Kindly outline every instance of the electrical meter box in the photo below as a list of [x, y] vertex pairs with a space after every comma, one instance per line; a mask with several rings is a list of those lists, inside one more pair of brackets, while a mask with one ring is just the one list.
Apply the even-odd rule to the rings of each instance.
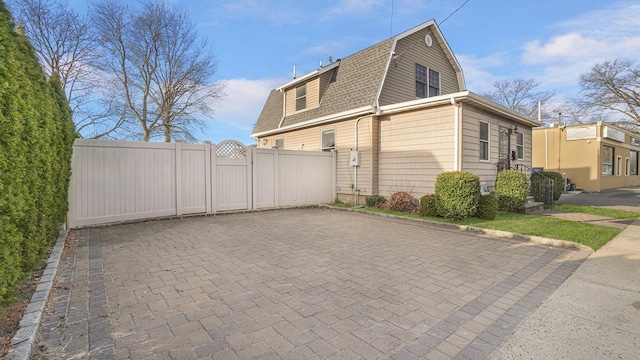
[[350, 153], [350, 165], [353, 166], [360, 166], [360, 152], [357, 150], [351, 150]]

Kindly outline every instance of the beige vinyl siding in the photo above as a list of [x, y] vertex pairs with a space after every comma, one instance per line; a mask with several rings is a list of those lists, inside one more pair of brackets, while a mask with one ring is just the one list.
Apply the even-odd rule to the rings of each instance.
[[453, 109], [452, 105], [446, 105], [423, 110], [393, 115], [380, 122], [380, 148], [378, 161], [379, 177], [379, 195], [387, 196], [398, 191], [406, 191], [417, 197], [434, 192], [435, 179], [439, 173], [453, 170], [454, 138]]
[[[311, 109], [318, 108], [319, 104], [319, 99], [320, 77], [315, 78], [307, 81], [306, 84], [306, 108], [297, 112], [298, 113]], [[302, 85], [302, 83], [291, 88], [287, 89], [285, 94], [286, 100], [286, 116], [292, 115], [296, 113], [295, 109], [296, 97], [296, 87]]]
[[[350, 185], [354, 183], [355, 177], [354, 168], [350, 164], [349, 160], [350, 150], [355, 148], [355, 119], [336, 123], [306, 128], [259, 139], [258, 147], [272, 147], [276, 138], [284, 138], [285, 150], [299, 150], [302, 143], [304, 151], [321, 151], [321, 132], [325, 130], [334, 129], [337, 155], [336, 183], [339, 194], [352, 194], [353, 190]], [[365, 118], [359, 121], [358, 130], [360, 156], [361, 164], [357, 169], [358, 188], [366, 189], [361, 192], [362, 196], [372, 195], [373, 183], [372, 167], [374, 162], [371, 146], [372, 137], [375, 127], [372, 118]]]
[[[492, 189], [495, 185], [495, 180], [497, 172], [497, 164], [499, 156], [499, 127], [504, 126], [511, 128], [515, 128], [515, 123], [468, 104], [463, 104], [462, 111], [462, 170], [471, 172], [480, 176], [480, 181], [484, 181]], [[531, 148], [532, 135], [531, 134], [531, 127], [520, 124], [518, 124], [518, 131], [524, 134], [524, 160], [512, 160], [511, 165], [521, 164], [531, 167], [531, 161], [532, 157]], [[488, 161], [479, 161], [479, 127], [481, 121], [489, 124], [489, 150], [490, 156]], [[510, 136], [511, 148], [512, 151], [516, 151], [517, 143], [515, 133]]]
[[424, 40], [426, 34], [430, 32], [428, 27], [409, 36], [399, 40], [395, 49], [395, 53], [399, 55], [397, 60], [392, 60], [383, 86], [380, 98], [380, 105], [387, 105], [416, 99], [415, 94], [415, 65], [416, 63], [436, 71], [440, 74], [440, 95], [461, 91], [456, 74], [435, 36], [432, 35], [433, 43], [431, 47], [427, 47]]

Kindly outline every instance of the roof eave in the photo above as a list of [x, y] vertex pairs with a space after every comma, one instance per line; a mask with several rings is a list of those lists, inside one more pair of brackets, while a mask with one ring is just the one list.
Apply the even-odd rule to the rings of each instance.
[[362, 107], [313, 119], [266, 131], [251, 134], [251, 137], [256, 138], [272, 135], [288, 131], [295, 130], [307, 127], [321, 124], [331, 122], [343, 120], [357, 116], [360, 116], [370, 114], [374, 115], [375, 111], [371, 105]]

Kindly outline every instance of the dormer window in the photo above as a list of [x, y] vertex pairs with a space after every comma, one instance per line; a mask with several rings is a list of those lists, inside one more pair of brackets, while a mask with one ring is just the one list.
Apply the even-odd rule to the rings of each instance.
[[424, 98], [428, 97], [437, 96], [440, 94], [440, 74], [436, 71], [428, 68], [419, 64], [415, 64], [416, 98]]
[[296, 111], [304, 110], [307, 107], [306, 102], [306, 84], [303, 84], [297, 87], [296, 88]]

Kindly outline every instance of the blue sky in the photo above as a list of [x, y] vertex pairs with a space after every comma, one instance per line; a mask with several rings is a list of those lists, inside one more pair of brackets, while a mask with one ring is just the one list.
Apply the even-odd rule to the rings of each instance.
[[624, 0], [594, 1], [539, 0], [535, 1], [509, 0], [471, 0], [448, 20], [442, 23], [465, 0], [394, 0], [392, 17], [392, 0], [332, 0], [328, 1], [232, 0], [169, 0], [172, 4], [186, 10], [197, 25], [199, 35], [211, 41], [218, 61], [217, 79], [227, 82], [226, 97], [217, 105], [213, 118], [207, 121], [202, 139], [216, 143], [226, 139], [235, 139], [249, 145], [256, 142], [249, 136], [270, 90], [291, 80], [294, 64], [299, 76], [316, 69], [331, 56], [335, 59], [342, 58], [431, 19], [435, 19], [462, 66], [469, 91], [480, 93], [491, 90], [493, 82], [498, 79], [533, 78], [542, 83], [540, 90], [554, 90], [559, 98], [577, 93], [579, 76], [599, 61], [621, 57], [640, 60], [640, 2]]

